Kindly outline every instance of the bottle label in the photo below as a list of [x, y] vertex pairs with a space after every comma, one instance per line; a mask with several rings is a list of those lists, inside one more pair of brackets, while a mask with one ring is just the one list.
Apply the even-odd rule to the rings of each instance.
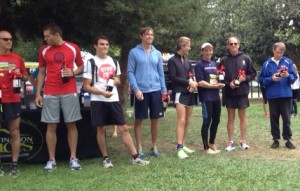
[[219, 81], [223, 81], [224, 79], [224, 75], [222, 74], [220, 74], [218, 75]]
[[114, 79], [110, 78], [107, 83], [107, 86], [106, 91], [110, 91], [110, 93], [113, 89], [114, 83]]
[[217, 84], [218, 83], [217, 78], [218, 77], [214, 74], [210, 74], [209, 77], [210, 75], [210, 79], [209, 83], [212, 84]]

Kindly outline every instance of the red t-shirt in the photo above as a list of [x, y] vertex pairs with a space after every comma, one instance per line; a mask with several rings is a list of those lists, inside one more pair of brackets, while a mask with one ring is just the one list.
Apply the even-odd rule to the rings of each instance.
[[10, 52], [9, 54], [4, 55], [0, 55], [0, 85], [2, 97], [2, 103], [9, 103], [20, 102], [20, 93], [13, 93], [13, 84], [14, 72], [8, 70], [8, 64], [16, 65], [15, 66], [15, 68], [20, 70], [20, 73], [24, 75], [26, 74], [27, 76], [27, 70], [26, 70], [23, 58], [18, 55], [14, 53]]
[[65, 41], [62, 45], [56, 46], [45, 45], [40, 48], [39, 53], [39, 67], [46, 67], [46, 75], [44, 87], [44, 94], [50, 94], [54, 95], [61, 94], [76, 93], [77, 91], [76, 82], [74, 77], [70, 77], [68, 83], [63, 83], [62, 79], [61, 74], [62, 65], [73, 70], [75, 63], [78, 67], [83, 65], [83, 60], [81, 56], [79, 47], [75, 44], [70, 42]]

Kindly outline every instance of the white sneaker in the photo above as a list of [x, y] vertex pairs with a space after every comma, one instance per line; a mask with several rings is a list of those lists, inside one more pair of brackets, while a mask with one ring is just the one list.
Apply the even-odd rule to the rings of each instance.
[[177, 155], [179, 159], [185, 159], [189, 157], [185, 152], [183, 149], [179, 149], [181, 150], [178, 150]]
[[49, 171], [56, 169], [56, 162], [52, 160], [49, 160], [44, 168], [44, 170]]
[[243, 149], [248, 149], [251, 147], [245, 143], [247, 142], [245, 141], [240, 141], [240, 148]]
[[71, 170], [80, 170], [81, 168], [81, 167], [78, 161], [80, 161], [76, 158], [72, 158], [71, 160], [70, 158], [70, 164]]
[[141, 166], [147, 165], [151, 162], [149, 161], [144, 160], [139, 157], [135, 158], [137, 159], [132, 159], [132, 164], [137, 165], [143, 165]]
[[103, 160], [103, 167], [106, 168], [113, 168], [113, 165], [110, 159], [109, 158], [105, 158], [107, 159]]
[[189, 147], [183, 146], [183, 151], [188, 154], [194, 153], [195, 151], [188, 148]]
[[225, 151], [229, 151], [227, 152], [234, 150], [235, 148], [235, 146], [233, 142], [231, 141], [230, 140], [227, 144], [227, 148], [226, 146]]

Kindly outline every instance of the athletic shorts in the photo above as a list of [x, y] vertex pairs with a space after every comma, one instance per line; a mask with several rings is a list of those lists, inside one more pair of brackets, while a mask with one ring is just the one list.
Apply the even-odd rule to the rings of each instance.
[[124, 125], [126, 124], [124, 115], [122, 107], [120, 103], [121, 102], [111, 102], [95, 101], [91, 101], [91, 123], [93, 127], [112, 125]]
[[3, 110], [2, 116], [3, 121], [7, 121], [12, 120], [18, 117], [20, 117], [21, 113], [21, 104], [20, 102], [16, 102], [14, 103], [2, 103], [2, 112]]
[[134, 113], [135, 119], [147, 119], [148, 117], [148, 107], [150, 111], [150, 117], [151, 119], [164, 117], [164, 113], [162, 100], [162, 96], [161, 91], [154, 91], [156, 92], [143, 93], [143, 95], [144, 99], [140, 101], [134, 97]]
[[179, 92], [175, 93], [175, 99], [174, 101], [175, 105], [174, 105], [176, 108], [176, 104], [181, 104], [185, 106], [192, 106], [196, 105], [196, 100], [195, 96], [197, 96], [197, 94], [193, 93], [188, 93], [190, 92], [184, 93], [177, 93]]
[[60, 121], [60, 111], [62, 110], [63, 115], [64, 119], [64, 122], [68, 123], [77, 121], [81, 119], [82, 119], [82, 117], [80, 111], [79, 99], [77, 95], [77, 93], [70, 93], [72, 94], [51, 95], [44, 95], [43, 98], [43, 103], [41, 121], [47, 123], [59, 123]]
[[224, 105], [227, 107], [225, 108], [240, 109], [249, 107], [249, 101], [248, 96], [232, 96], [230, 97], [225, 97], [225, 99], [223, 99], [224, 103], [223, 105]]

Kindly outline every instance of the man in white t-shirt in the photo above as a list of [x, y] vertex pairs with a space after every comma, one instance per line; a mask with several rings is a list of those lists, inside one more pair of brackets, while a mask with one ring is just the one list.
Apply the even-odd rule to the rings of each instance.
[[[85, 63], [83, 78], [83, 86], [85, 90], [91, 94], [91, 125], [97, 127], [97, 141], [103, 157], [103, 166], [106, 168], [110, 168], [114, 166], [108, 156], [107, 152], [105, 134], [105, 126], [112, 125], [117, 125], [122, 134], [123, 142], [128, 148], [132, 156], [132, 164], [147, 165], [149, 161], [142, 160], [138, 154], [134, 145], [123, 115], [123, 110], [119, 100], [118, 92], [116, 86], [121, 84], [119, 76], [121, 73], [120, 68], [118, 63], [114, 61], [111, 57], [107, 55], [109, 48], [109, 42], [107, 37], [100, 35], [94, 40], [93, 44], [96, 51], [96, 55]], [[107, 87], [112, 86], [111, 89]]]

